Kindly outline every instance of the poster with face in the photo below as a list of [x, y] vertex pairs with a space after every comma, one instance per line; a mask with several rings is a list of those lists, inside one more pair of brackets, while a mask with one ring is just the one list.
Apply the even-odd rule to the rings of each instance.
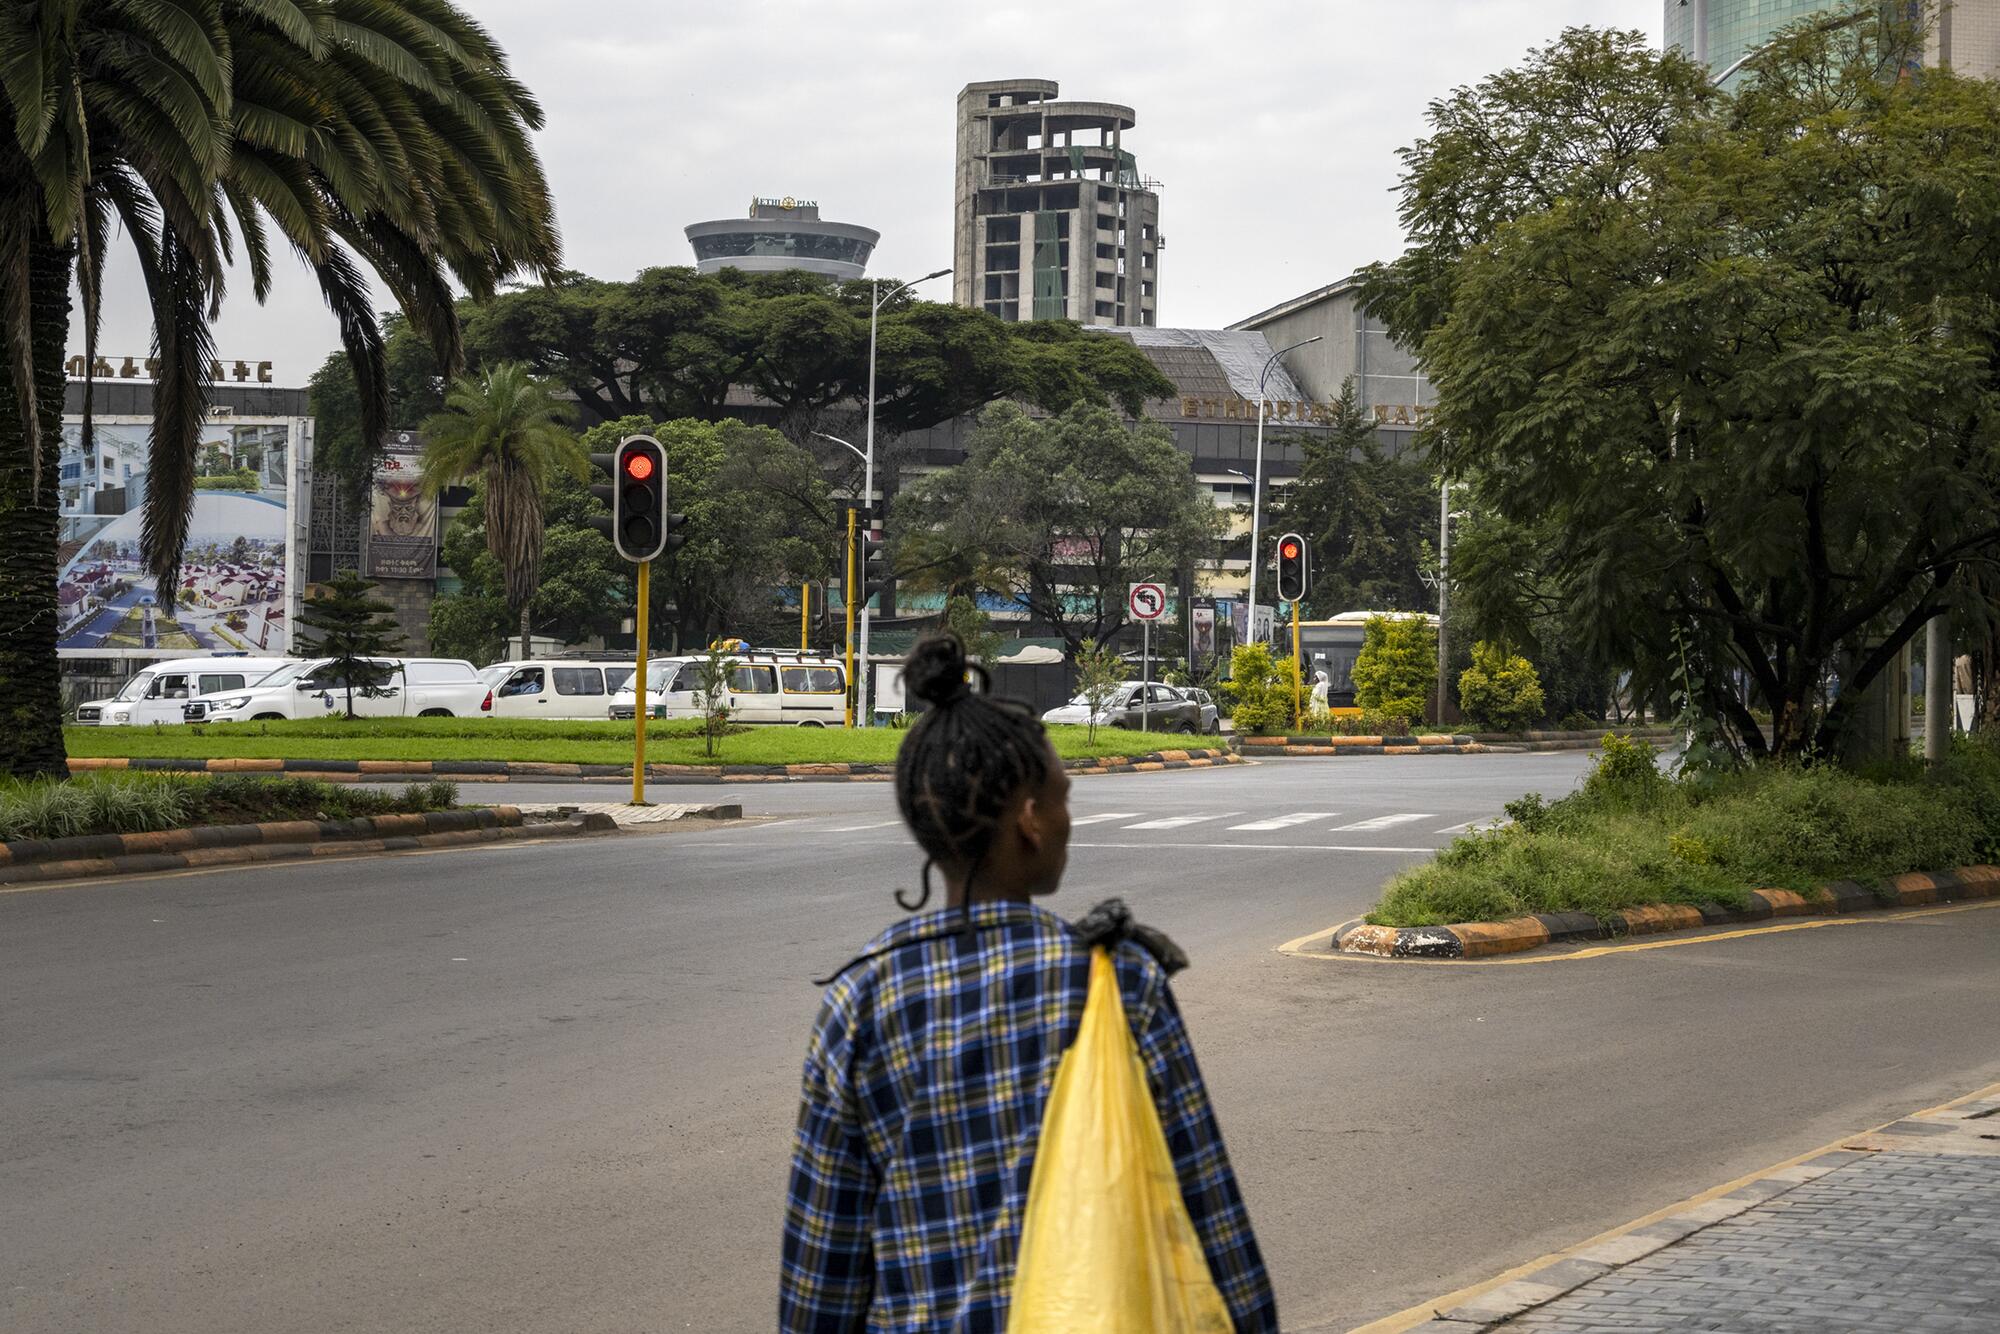
[[195, 489], [177, 587], [163, 591], [144, 565], [141, 542], [147, 513], [150, 424], [123, 419], [95, 424], [90, 449], [84, 449], [80, 423], [65, 423], [60, 468], [61, 521], [58, 570], [59, 650], [100, 653], [112, 650], [246, 651], [271, 656], [286, 654], [290, 642], [287, 603], [290, 520], [288, 479], [294, 426], [291, 422], [216, 422], [203, 427], [198, 447]]
[[400, 432], [392, 439], [389, 449], [378, 466], [372, 489], [365, 572], [368, 578], [430, 579], [436, 576], [438, 540], [438, 506], [436, 497], [424, 494], [419, 463], [421, 440], [414, 432]]

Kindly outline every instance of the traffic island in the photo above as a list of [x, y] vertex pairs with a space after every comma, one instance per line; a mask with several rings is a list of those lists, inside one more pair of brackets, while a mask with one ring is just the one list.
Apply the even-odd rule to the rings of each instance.
[[1390, 958], [1464, 960], [1518, 953], [1552, 944], [1648, 935], [1788, 917], [1840, 914], [2000, 897], [2000, 866], [1976, 865], [1943, 872], [1902, 874], [1873, 887], [1854, 881], [1838, 881], [1805, 894], [1779, 889], [1751, 890], [1746, 907], [1673, 904], [1642, 905], [1599, 917], [1579, 912], [1533, 914], [1502, 921], [1407, 927], [1380, 926], [1357, 920], [1335, 928], [1330, 943], [1334, 951]]
[[109, 876], [178, 871], [239, 864], [467, 846], [508, 841], [616, 833], [617, 825], [609, 815], [593, 812], [552, 819], [532, 819], [514, 806], [497, 806], [419, 814], [401, 814], [328, 821], [301, 820], [196, 827], [141, 833], [111, 834], [0, 843], [0, 885], [14, 886]]
[[[433, 778], [469, 783], [520, 781], [606, 783], [631, 782], [631, 765], [491, 760], [348, 760], [305, 758], [71, 758], [69, 767], [77, 773], [111, 770], [137, 772], [282, 774], [331, 782], [386, 781]], [[681, 784], [818, 781], [886, 781], [894, 778], [895, 763], [729, 764], [647, 764], [648, 780]], [[1073, 758], [1063, 761], [1071, 776], [1195, 769], [1242, 763], [1244, 758], [1226, 749], [1175, 749], [1128, 755]]]
[[1607, 735], [1662, 744], [1675, 738], [1671, 729], [1606, 727], [1583, 731], [1536, 731], [1513, 733], [1425, 733], [1400, 736], [1376, 735], [1242, 735], [1232, 738], [1232, 746], [1241, 753], [1259, 758], [1280, 757], [1465, 754], [1595, 750]]

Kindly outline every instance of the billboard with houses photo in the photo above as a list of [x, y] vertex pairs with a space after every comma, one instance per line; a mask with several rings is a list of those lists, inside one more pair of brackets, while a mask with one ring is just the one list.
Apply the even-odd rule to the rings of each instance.
[[92, 446], [85, 452], [80, 421], [65, 421], [61, 467], [61, 518], [58, 584], [59, 650], [71, 656], [150, 656], [212, 651], [283, 655], [290, 647], [292, 595], [296, 589], [290, 521], [304, 423], [299, 419], [221, 419], [204, 426], [197, 458], [198, 479], [178, 583], [169, 599], [143, 567], [141, 541], [147, 506], [148, 421], [115, 418], [94, 423]]

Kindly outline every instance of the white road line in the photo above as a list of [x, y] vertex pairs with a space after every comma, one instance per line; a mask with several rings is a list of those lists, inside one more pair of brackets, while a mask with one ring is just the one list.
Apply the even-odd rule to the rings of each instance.
[[1403, 824], [1435, 817], [1427, 813], [1402, 813], [1375, 817], [1345, 825], [1333, 827], [1330, 832], [1366, 832], [1384, 829]]
[[1083, 826], [1117, 820], [1121, 820], [1134, 818], [1141, 813], [1103, 813], [1080, 817], [1072, 817], [1071, 824], [1073, 828]]
[[1193, 824], [1227, 818], [1245, 813], [1241, 811], [1166, 817], [1125, 826], [1125, 830], [1162, 830], [1178, 828]]
[[1287, 815], [1229, 827], [1231, 832], [1244, 831], [1265, 831], [1281, 829], [1323, 818], [1333, 818], [1338, 812], [1299, 812]]
[[1433, 831], [1438, 834], [1453, 834], [1462, 833], [1490, 822], [1490, 817], [1484, 819], [1469, 821]]
[[890, 820], [881, 822], [835, 827], [825, 832], [854, 832], [881, 829], [901, 824], [901, 820]]

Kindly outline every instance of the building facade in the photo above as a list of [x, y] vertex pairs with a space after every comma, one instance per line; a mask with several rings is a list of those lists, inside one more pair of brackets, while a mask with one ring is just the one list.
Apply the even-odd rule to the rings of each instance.
[[1358, 279], [1351, 277], [1291, 299], [1232, 324], [1230, 329], [1257, 332], [1275, 349], [1286, 349], [1281, 360], [1310, 402], [1338, 401], [1346, 384], [1352, 380], [1359, 403], [1375, 420], [1378, 440], [1391, 454], [1410, 449], [1436, 401], [1433, 388], [1412, 353], [1395, 342], [1384, 326], [1361, 309]]
[[[1664, 0], [1664, 36], [1666, 48], [1684, 51], [1718, 77], [1730, 82], [1739, 63], [1787, 25], [1816, 14], [1835, 11], [1841, 6], [1824, 0]], [[2000, 72], [2000, 0], [1942, 0], [1928, 42], [1927, 62], [1979, 77], [1991, 77]]]
[[987, 310], [1005, 320], [1063, 318], [1098, 326], [1155, 326], [1158, 322], [1159, 213], [1156, 183], [1141, 176], [1122, 136], [1137, 123], [1133, 109], [1118, 104], [1060, 100], [1053, 80], [1017, 79], [967, 84], [957, 99], [953, 287], [955, 304]]
[[843, 279], [861, 278], [881, 234], [865, 226], [821, 220], [817, 203], [788, 197], [754, 199], [748, 217], [693, 223], [684, 229], [700, 272], [711, 273], [730, 266], [745, 271], [803, 270]]

